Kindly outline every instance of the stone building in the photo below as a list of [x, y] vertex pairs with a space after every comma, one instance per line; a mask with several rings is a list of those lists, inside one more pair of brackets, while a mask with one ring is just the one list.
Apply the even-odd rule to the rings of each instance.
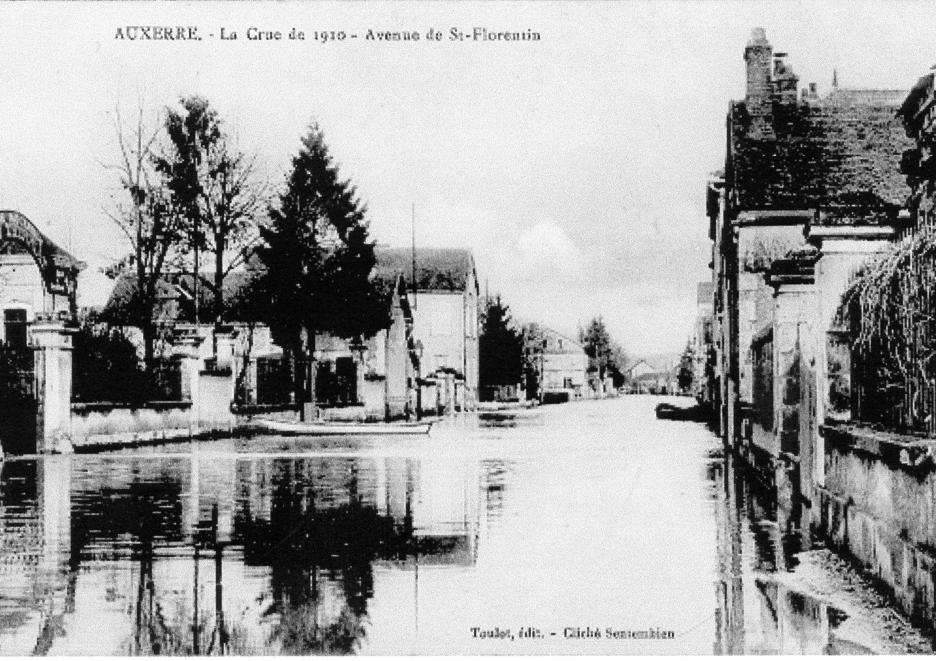
[[57, 332], [64, 322], [70, 322], [76, 314], [76, 293], [78, 273], [86, 266], [42, 234], [30, 220], [17, 211], [0, 210], [0, 310], [3, 314], [0, 329], [0, 447], [0, 453], [48, 451], [55, 446], [50, 441], [67, 418], [71, 395], [70, 336]]
[[[829, 373], [826, 334], [835, 330], [835, 314], [848, 281], [869, 256], [885, 247], [907, 220], [901, 212], [908, 190], [897, 166], [909, 143], [895, 115], [906, 93], [896, 90], [844, 90], [836, 85], [822, 97], [813, 83], [799, 93], [798, 80], [784, 53], [774, 53], [762, 29], [754, 29], [744, 52], [747, 81], [744, 100], [730, 103], [726, 124], [727, 138], [724, 169], [711, 177], [706, 195], [712, 245], [714, 352], [712, 371], [719, 388], [715, 395], [722, 434], [772, 478], [785, 472], [810, 484], [822, 475], [817, 422], [831, 414], [828, 392], [837, 375]], [[813, 393], [813, 399], [802, 412], [798, 403], [803, 392]], [[811, 439], [801, 448], [801, 438]]]
[[[316, 398], [325, 418], [364, 420], [396, 419], [415, 412], [418, 359], [413, 331], [412, 308], [404, 277], [395, 264], [378, 261], [373, 277], [386, 305], [390, 322], [387, 327], [368, 337], [347, 339], [320, 332], [316, 337]], [[154, 321], [163, 328], [185, 329], [200, 338], [195, 348], [200, 363], [214, 370], [226, 371], [235, 370], [239, 388], [238, 401], [245, 406], [285, 406], [293, 401], [291, 378], [285, 365], [283, 349], [274, 342], [270, 329], [264, 324], [235, 316], [227, 319], [217, 336], [217, 356], [211, 338], [216, 332], [214, 324], [202, 323], [194, 327], [191, 275], [168, 274], [158, 285], [159, 300], [154, 313]], [[118, 279], [102, 316], [113, 323], [133, 324], [129, 306], [134, 297], [135, 279], [128, 274]], [[230, 274], [225, 283], [225, 301], [246, 299], [243, 288], [252, 286], [254, 276], [241, 269]], [[211, 310], [210, 288], [206, 282], [201, 288], [202, 309]], [[130, 333], [141, 341], [140, 333]], [[250, 268], [261, 268], [252, 262]]]
[[907, 205], [915, 227], [929, 227], [936, 226], [936, 161], [936, 85], [934, 85], [934, 73], [930, 72], [919, 79], [902, 104], [898, 113], [909, 136], [914, 140], [915, 144], [904, 153], [901, 168], [912, 186]]
[[73, 317], [76, 311], [76, 278], [85, 265], [55, 244], [39, 231], [31, 221], [18, 211], [0, 211], [0, 308], [4, 321], [0, 329], [0, 341], [24, 348], [27, 344], [27, 328], [39, 315]]
[[713, 370], [710, 365], [710, 357], [714, 355], [714, 329], [713, 322], [714, 300], [714, 287], [712, 282], [710, 280], [697, 283], [697, 314], [691, 341], [692, 359], [692, 394], [702, 406], [709, 411], [713, 411], [714, 394], [716, 387]]
[[577, 399], [593, 393], [588, 392], [588, 379], [589, 359], [581, 343], [551, 329], [540, 326], [539, 329], [543, 344], [543, 361], [542, 384], [544, 399]]
[[421, 398], [424, 406], [434, 399], [441, 409], [472, 409], [478, 401], [479, 373], [479, 318], [478, 314], [479, 290], [473, 255], [469, 250], [450, 248], [417, 248], [414, 254], [411, 248], [395, 248], [378, 246], [375, 251], [379, 269], [403, 273], [412, 297], [413, 332], [420, 355], [421, 377], [425, 390]]

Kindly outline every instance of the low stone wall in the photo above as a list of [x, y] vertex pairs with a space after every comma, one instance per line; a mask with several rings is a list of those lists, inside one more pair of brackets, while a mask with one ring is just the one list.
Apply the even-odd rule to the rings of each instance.
[[72, 404], [71, 429], [72, 443], [75, 448], [130, 445], [138, 443], [191, 437], [193, 431], [191, 424], [191, 402], [150, 402], [143, 406], [136, 406], [106, 403]]
[[933, 458], [936, 451], [936, 440], [873, 431], [858, 425], [826, 425], [820, 429], [825, 439], [825, 484], [817, 489], [820, 511], [820, 531], [835, 549], [853, 558], [894, 597], [913, 622], [930, 632], [936, 631], [936, 589], [933, 582], [936, 569], [936, 465]]
[[199, 375], [199, 397], [197, 414], [199, 421], [199, 427], [202, 431], [229, 432], [233, 431], [235, 417], [231, 409], [234, 393], [233, 378], [229, 370], [202, 370]]
[[250, 433], [262, 428], [255, 423], [257, 419], [273, 420], [284, 422], [295, 422], [299, 420], [299, 410], [293, 405], [253, 405], [234, 409], [234, 429], [236, 433]]

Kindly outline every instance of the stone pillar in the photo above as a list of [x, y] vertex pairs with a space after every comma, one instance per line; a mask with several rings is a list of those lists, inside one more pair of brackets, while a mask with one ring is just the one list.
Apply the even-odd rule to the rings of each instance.
[[777, 414], [775, 418], [781, 452], [799, 453], [797, 412], [800, 402], [800, 374], [801, 362], [806, 366], [813, 357], [810, 316], [814, 288], [807, 284], [785, 284], [779, 284], [775, 298], [774, 341], [774, 409]]
[[[857, 271], [874, 256], [886, 251], [897, 236], [897, 229], [890, 225], [820, 225], [808, 227], [807, 239], [820, 250], [815, 270], [817, 299], [816, 356], [815, 384], [816, 398], [816, 417], [820, 425], [829, 419], [849, 419], [850, 412], [845, 403], [850, 401], [850, 356], [845, 329], [837, 315], [844, 294]], [[820, 486], [825, 485], [824, 438], [817, 428], [814, 440], [815, 452], [811, 466], [804, 466], [804, 470], [811, 470], [813, 483]]]
[[235, 353], [235, 345], [238, 334], [234, 328], [228, 327], [223, 327], [215, 330], [215, 338], [217, 350], [216, 361], [216, 366], [218, 369], [229, 368], [233, 368]]
[[[233, 364], [232, 370], [236, 397], [239, 377], [243, 374], [243, 381], [240, 385], [242, 389], [243, 400], [241, 403], [245, 405], [253, 405], [257, 403], [257, 359], [248, 354], [249, 338], [240, 338], [234, 345]], [[245, 333], [252, 333], [249, 329]]]
[[183, 400], [192, 401], [189, 415], [189, 428], [190, 434], [198, 434], [200, 415], [200, 373], [201, 369], [200, 348], [204, 338], [195, 334], [185, 334], [176, 340], [173, 353], [173, 357], [180, 362], [181, 382], [181, 395]]
[[61, 321], [38, 320], [30, 328], [32, 345], [35, 352], [35, 394], [37, 402], [37, 452], [42, 453], [69, 453], [73, 452], [71, 432], [72, 364], [72, 336], [74, 332]]
[[[365, 403], [365, 393], [366, 383], [365, 376], [368, 368], [367, 367], [365, 356], [367, 349], [366, 346], [363, 350], [352, 351], [355, 368], [355, 391], [356, 403], [360, 404]], [[385, 392], [384, 401], [385, 405], [389, 400], [386, 394], [386, 385], [387, 381], [385, 379]]]
[[443, 405], [445, 415], [452, 415], [455, 411], [455, 379], [453, 374], [447, 373], [444, 376], [444, 392]]
[[774, 289], [773, 336], [774, 340], [773, 359], [774, 431], [781, 461], [779, 473], [775, 476], [779, 490], [790, 489], [790, 502], [795, 494], [811, 500], [813, 488], [810, 472], [801, 470], [803, 465], [810, 466], [813, 461], [816, 416], [810, 380], [815, 369], [815, 299], [814, 268], [818, 256], [815, 248], [807, 247], [790, 253], [782, 259], [773, 261], [767, 279]]
[[232, 327], [225, 327], [216, 331], [216, 342], [217, 352], [215, 366], [215, 370], [216, 374], [221, 375], [226, 372], [230, 375], [227, 398], [229, 407], [235, 398], [237, 373], [235, 371], [235, 347], [237, 340], [238, 332]]

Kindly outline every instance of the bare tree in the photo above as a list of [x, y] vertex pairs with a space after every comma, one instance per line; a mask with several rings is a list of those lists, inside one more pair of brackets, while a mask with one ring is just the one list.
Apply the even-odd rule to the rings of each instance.
[[181, 109], [167, 108], [165, 123], [168, 140], [166, 148], [157, 160], [157, 168], [187, 215], [189, 232], [186, 243], [194, 255], [193, 282], [195, 289], [196, 321], [198, 316], [200, 276], [198, 277], [200, 251], [213, 255], [212, 316], [217, 330], [225, 315], [224, 282], [228, 275], [247, 260], [259, 239], [256, 218], [268, 208], [267, 189], [257, 175], [256, 158], [241, 151], [223, 125], [216, 111], [201, 97], [191, 96], [180, 99]]
[[132, 281], [114, 314], [118, 317], [110, 320], [140, 326], [144, 343], [144, 362], [148, 378], [153, 375], [156, 332], [155, 318], [160, 289], [167, 266], [177, 250], [184, 231], [185, 219], [156, 169], [155, 161], [160, 141], [164, 134], [161, 120], [148, 123], [141, 103], [132, 122], [125, 123], [119, 107], [115, 108], [114, 125], [119, 153], [117, 164], [105, 166], [117, 173], [119, 187], [105, 208], [105, 213], [123, 233], [130, 247], [129, 254], [112, 267], [112, 274], [132, 273]]

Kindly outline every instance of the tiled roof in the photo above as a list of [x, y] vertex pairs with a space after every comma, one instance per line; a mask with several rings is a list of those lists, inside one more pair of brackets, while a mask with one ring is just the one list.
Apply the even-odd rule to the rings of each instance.
[[[416, 251], [420, 290], [441, 291], [463, 291], [474, 271], [474, 262], [470, 251], [461, 249], [421, 248]], [[194, 277], [190, 274], [166, 274], [158, 284], [158, 295], [162, 305], [156, 313], [157, 318], [180, 320], [189, 320], [193, 317]], [[376, 247], [375, 252], [377, 262], [372, 276], [378, 289], [390, 303], [399, 275], [408, 285], [412, 267], [412, 254], [409, 248]], [[122, 322], [131, 321], [130, 308], [136, 294], [137, 285], [135, 274], [123, 273], [119, 277], [105, 308], [105, 313]], [[224, 299], [228, 303], [236, 299], [244, 288], [250, 286], [262, 272], [263, 264], [253, 256], [246, 265], [228, 274], [224, 281]], [[212, 310], [213, 300], [211, 277], [203, 272], [199, 289], [200, 307], [206, 311]]]
[[772, 114], [773, 135], [766, 137], [750, 130], [752, 122], [744, 102], [732, 103], [729, 116], [729, 148], [726, 178], [733, 209], [839, 209], [843, 218], [867, 215], [866, 211], [893, 212], [904, 205], [910, 191], [899, 169], [902, 152], [912, 146], [896, 114], [907, 93], [893, 90], [836, 90], [827, 96], [789, 104], [774, 103]]
[[[84, 268], [85, 264], [53, 242], [44, 234], [22, 213], [12, 210], [0, 210], [0, 227], [8, 224], [20, 226], [30, 234], [38, 238], [41, 245], [42, 257], [51, 259], [55, 266], [60, 269], [78, 271]], [[0, 238], [6, 239], [6, 229], [0, 229]]]
[[[424, 291], [464, 291], [469, 285], [470, 277], [475, 271], [473, 256], [470, 250], [453, 248], [416, 248], [416, 289]], [[401, 248], [379, 246], [375, 247], [376, 265], [376, 277], [385, 279], [401, 273], [407, 283], [411, 283], [413, 270], [413, 253], [411, 248]], [[475, 278], [474, 286], [478, 286]]]

